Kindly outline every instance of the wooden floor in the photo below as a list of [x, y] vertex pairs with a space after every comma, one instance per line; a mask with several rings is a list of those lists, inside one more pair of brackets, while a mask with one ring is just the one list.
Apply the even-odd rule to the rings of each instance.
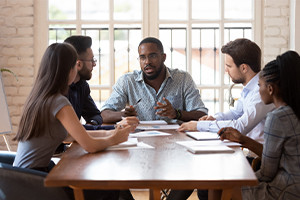
[[[135, 200], [149, 200], [149, 191], [147, 190], [131, 190], [131, 192]], [[198, 200], [198, 199], [197, 195], [196, 190], [195, 190], [192, 195], [187, 199], [190, 200]]]

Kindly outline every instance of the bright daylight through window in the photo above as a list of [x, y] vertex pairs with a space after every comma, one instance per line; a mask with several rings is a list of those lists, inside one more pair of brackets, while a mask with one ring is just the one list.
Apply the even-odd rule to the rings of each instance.
[[[229, 77], [224, 71], [224, 62], [220, 53], [221, 46], [234, 39], [244, 37], [255, 41], [259, 43], [260, 39], [255, 33], [261, 15], [254, 12], [260, 1], [256, 0], [154, 0], [69, 0], [48, 0], [48, 11], [49, 43], [62, 42], [66, 37], [76, 34], [90, 35], [93, 40], [93, 51], [98, 62], [93, 71], [93, 76], [89, 83], [92, 90], [92, 96], [99, 107], [110, 95], [112, 86], [121, 75], [127, 72], [139, 69], [137, 46], [141, 39], [149, 35], [159, 37], [163, 44], [167, 55], [166, 66], [172, 68], [178, 68], [189, 72], [192, 76], [200, 91], [203, 100], [210, 113], [229, 110], [228, 97], [228, 89], [231, 83]], [[235, 86], [232, 92], [235, 98], [239, 98], [240, 88]]]

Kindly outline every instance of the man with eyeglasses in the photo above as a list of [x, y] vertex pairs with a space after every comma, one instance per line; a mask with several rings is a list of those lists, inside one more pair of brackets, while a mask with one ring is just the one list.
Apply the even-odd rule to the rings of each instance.
[[90, 129], [94, 127], [89, 125], [95, 125], [93, 126], [101, 125], [103, 121], [99, 110], [90, 95], [90, 87], [86, 80], [90, 80], [92, 76], [92, 71], [95, 66], [97, 61], [94, 56], [92, 49], [91, 50], [92, 41], [91, 37], [87, 36], [75, 35], [76, 36], [71, 36], [67, 38], [64, 42], [72, 44], [76, 50], [78, 54], [78, 64], [80, 68], [77, 73], [74, 83], [70, 86], [68, 94], [68, 98], [72, 105], [79, 119], [83, 117], [88, 125], [86, 125], [85, 128]]
[[[176, 69], [171, 69], [165, 66], [166, 54], [164, 53], [163, 46], [160, 40], [152, 37], [149, 37], [142, 40], [138, 47], [138, 51], [139, 55], [138, 59], [140, 64], [141, 70], [136, 70], [121, 76], [113, 88], [113, 91], [110, 97], [105, 103], [101, 109], [102, 116], [105, 123], [114, 123], [120, 121], [123, 117], [130, 116], [137, 116], [141, 121], [150, 120], [164, 120], [168, 121], [173, 119], [177, 120], [186, 121], [197, 119], [208, 113], [202, 101], [198, 90], [192, 78], [187, 72]], [[127, 104], [131, 106], [126, 106]]]
[[[114, 129], [114, 126], [103, 126], [102, 124], [103, 120], [102, 119], [101, 114], [90, 94], [90, 89], [89, 85], [86, 81], [91, 79], [93, 69], [96, 65], [97, 61], [94, 56], [91, 46], [92, 46], [92, 41], [91, 37], [87, 36], [75, 35], [67, 38], [64, 42], [72, 44], [76, 50], [78, 54], [78, 58], [77, 62], [79, 67], [75, 80], [69, 88], [69, 91], [67, 96], [73, 107], [79, 119], [83, 117], [87, 123], [83, 125], [87, 130], [110, 129]], [[121, 192], [117, 191], [119, 194], [119, 200], [134, 200], [129, 190], [122, 190]], [[126, 118], [128, 119], [123, 119], [121, 123], [122, 125], [138, 123], [138, 119], [134, 118]], [[59, 147], [64, 149], [64, 144]]]

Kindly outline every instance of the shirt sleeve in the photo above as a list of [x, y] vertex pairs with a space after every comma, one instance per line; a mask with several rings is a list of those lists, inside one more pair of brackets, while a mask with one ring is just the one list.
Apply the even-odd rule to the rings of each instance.
[[[258, 92], [257, 94], [253, 95], [249, 101], [247, 101], [247, 105], [242, 105], [246, 102], [242, 98], [238, 101], [237, 106], [233, 109], [223, 114], [221, 113], [216, 114], [215, 117], [218, 122], [210, 121], [209, 125], [205, 125], [210, 127], [206, 130], [203, 131], [208, 131], [215, 132], [224, 127], [232, 127], [236, 129], [245, 135], [249, 132], [260, 122], [265, 118], [267, 113], [271, 111], [274, 107], [274, 104], [266, 105], [261, 101], [261, 99]], [[202, 123], [204, 124], [204, 122], [200, 121], [197, 124], [197, 129], [202, 132]]]
[[185, 110], [188, 111], [195, 111], [193, 110], [201, 111], [207, 114], [208, 113], [208, 109], [205, 106], [201, 98], [201, 96], [198, 89], [197, 90], [196, 85], [193, 80], [189, 73], [186, 73], [185, 79], [187, 79], [184, 82], [184, 89], [185, 93], [184, 94]]
[[282, 154], [284, 144], [285, 140], [284, 128], [279, 124], [281, 124], [280, 119], [273, 114], [274, 113], [269, 113], [265, 123], [264, 136], [265, 143], [263, 147], [262, 160], [262, 162], [260, 170], [256, 172], [257, 178], [261, 181], [268, 182], [273, 180], [277, 173], [279, 169], [279, 164]]
[[126, 104], [128, 100], [128, 96], [126, 86], [127, 85], [126, 80], [126, 75], [122, 75], [124, 76], [121, 76], [113, 87], [113, 90], [110, 96], [106, 102], [104, 104], [101, 109], [101, 111], [105, 110], [107, 109], [116, 111], [120, 111], [125, 108]]
[[94, 120], [98, 122], [98, 125], [101, 125], [103, 121], [101, 115], [101, 114], [94, 101], [90, 95], [90, 92], [86, 97], [84, 101], [83, 100], [83, 105], [82, 116], [87, 122], [91, 120]]

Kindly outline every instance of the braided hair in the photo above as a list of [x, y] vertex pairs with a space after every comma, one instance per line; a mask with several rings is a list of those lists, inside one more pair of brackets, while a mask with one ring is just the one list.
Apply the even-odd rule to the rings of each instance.
[[267, 83], [271, 83], [277, 85], [279, 89], [279, 94], [280, 98], [282, 98], [284, 102], [292, 108], [299, 120], [300, 118], [300, 57], [298, 53], [294, 51], [287, 51], [281, 55], [277, 56], [276, 60], [274, 60], [266, 64], [261, 73], [260, 76], [264, 78]]

